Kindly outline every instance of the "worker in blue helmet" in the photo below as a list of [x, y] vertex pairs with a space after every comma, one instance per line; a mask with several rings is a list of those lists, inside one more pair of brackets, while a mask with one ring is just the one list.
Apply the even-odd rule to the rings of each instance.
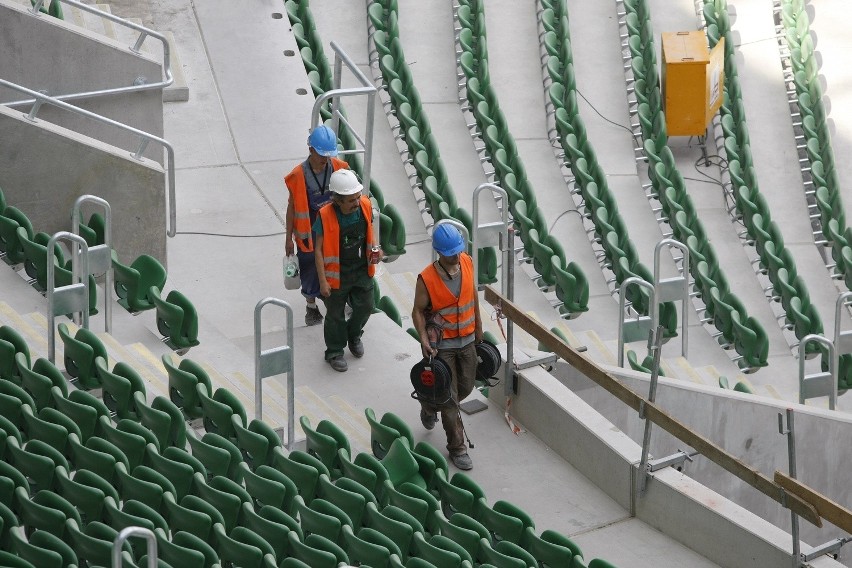
[[286, 219], [285, 255], [290, 256], [295, 252], [298, 259], [301, 282], [301, 291], [307, 302], [305, 320], [306, 325], [317, 325], [324, 321], [316, 301], [320, 294], [320, 289], [314, 256], [314, 236], [312, 229], [320, 208], [331, 200], [332, 193], [329, 189], [329, 184], [334, 171], [348, 167], [347, 163], [337, 158], [338, 153], [337, 138], [333, 130], [326, 125], [319, 125], [311, 131], [307, 141], [309, 152], [307, 159], [293, 168], [291, 172], [285, 176], [285, 184], [289, 194]]
[[437, 405], [421, 401], [421, 422], [428, 431], [433, 429], [440, 415], [447, 439], [447, 447], [451, 461], [459, 469], [468, 470], [474, 467], [464, 442], [464, 430], [458, 405], [473, 391], [477, 368], [476, 344], [484, 339], [472, 259], [466, 252], [467, 244], [460, 231], [450, 223], [439, 223], [433, 231], [432, 245], [439, 257], [419, 274], [416, 284], [412, 320], [421, 340], [423, 357], [438, 357], [448, 364], [451, 372], [451, 400]]

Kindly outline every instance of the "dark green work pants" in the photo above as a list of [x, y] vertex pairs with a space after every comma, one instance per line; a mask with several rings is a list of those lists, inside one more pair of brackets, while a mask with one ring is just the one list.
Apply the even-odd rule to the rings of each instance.
[[[340, 288], [332, 289], [329, 297], [323, 298], [326, 308], [326, 314], [324, 324], [324, 337], [326, 346], [325, 355], [325, 360], [329, 360], [344, 353], [344, 349], [348, 343], [361, 337], [363, 329], [373, 310], [374, 306], [373, 290], [374, 282], [364, 269], [351, 274], [342, 275]], [[352, 309], [352, 313], [347, 321], [344, 311], [347, 300]]]

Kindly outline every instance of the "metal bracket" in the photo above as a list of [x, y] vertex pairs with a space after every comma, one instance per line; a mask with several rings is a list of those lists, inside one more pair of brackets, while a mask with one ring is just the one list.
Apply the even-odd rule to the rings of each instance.
[[558, 357], [554, 354], [544, 354], [515, 364], [515, 370], [522, 370], [536, 366], [549, 364], [558, 360]]
[[675, 467], [679, 471], [683, 469], [683, 465], [686, 461], [693, 462], [693, 456], [700, 454], [696, 451], [688, 453], [680, 450], [666, 457], [665, 457], [654, 460], [650, 460], [647, 465], [647, 471], [650, 473], [671, 466]]
[[801, 554], [801, 557], [804, 562], [809, 562], [820, 556], [827, 554], [836, 556], [837, 551], [844, 545], [852, 540], [852, 537], [847, 536], [843, 538], [834, 539], [822, 545], [812, 548], [810, 552]]

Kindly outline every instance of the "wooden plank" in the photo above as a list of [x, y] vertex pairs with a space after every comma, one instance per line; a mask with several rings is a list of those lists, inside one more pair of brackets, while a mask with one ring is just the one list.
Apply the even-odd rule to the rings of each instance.
[[485, 286], [485, 300], [499, 308], [504, 315], [546, 346], [580, 372], [637, 412], [641, 409], [644, 416], [718, 465], [817, 526], [822, 526], [820, 517], [813, 505], [794, 495], [787, 495], [787, 499], [783, 498], [784, 493], [781, 487], [766, 476], [743, 462], [708, 439], [693, 431], [660, 408], [632, 390], [591, 360], [585, 357], [501, 295], [492, 286]]
[[789, 492], [808, 502], [813, 504], [820, 517], [833, 524], [847, 533], [852, 533], [852, 511], [831, 500], [824, 495], [781, 472], [775, 470], [774, 481]]

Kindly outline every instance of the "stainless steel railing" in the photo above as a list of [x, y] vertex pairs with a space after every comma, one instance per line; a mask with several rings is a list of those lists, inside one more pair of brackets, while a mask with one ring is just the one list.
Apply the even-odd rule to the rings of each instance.
[[58, 99], [13, 83], [0, 78], [0, 86], [19, 91], [33, 97], [33, 106], [25, 118], [36, 123], [36, 116], [42, 104], [49, 104], [64, 110], [78, 114], [131, 133], [139, 137], [140, 141], [138, 148], [130, 154], [132, 158], [141, 161], [143, 153], [150, 142], [155, 142], [159, 144], [166, 150], [168, 158], [167, 165], [168, 200], [166, 207], [168, 214], [168, 222], [167, 233], [169, 237], [174, 237], [176, 233], [176, 203], [175, 180], [174, 149], [170, 143], [163, 139], [135, 128], [70, 104]]
[[[75, 101], [104, 96], [152, 90], [163, 90], [174, 82], [170, 59], [171, 48], [167, 39], [164, 35], [150, 29], [109, 13], [101, 11], [94, 7], [75, 0], [57, 0], [139, 32], [139, 35], [133, 46], [128, 46], [130, 50], [138, 54], [145, 40], [150, 37], [161, 42], [163, 50], [163, 61], [162, 66], [165, 79], [152, 83], [143, 82], [145, 78], [139, 78], [132, 85], [77, 93], [57, 94], [51, 96], [56, 99], [62, 101]], [[31, 10], [27, 10], [35, 17], [46, 17], [39, 11], [45, 0], [36, 0]], [[37, 103], [35, 98], [5, 103], [3, 105], [12, 107]]]

